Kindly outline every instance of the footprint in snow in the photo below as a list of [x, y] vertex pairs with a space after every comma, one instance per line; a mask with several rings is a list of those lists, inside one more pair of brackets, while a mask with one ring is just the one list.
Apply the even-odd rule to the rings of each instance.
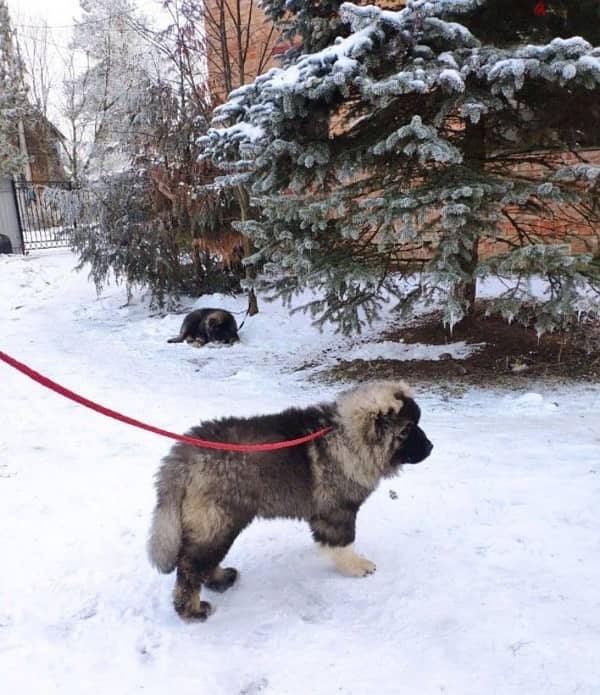
[[146, 661], [152, 659], [156, 650], [160, 647], [161, 641], [160, 632], [151, 628], [147, 628], [138, 638], [136, 642], [136, 650], [142, 660]]
[[239, 691], [238, 695], [256, 695], [262, 692], [267, 688], [268, 684], [268, 679], [265, 677], [263, 677], [258, 680], [253, 681], [246, 685]]
[[72, 618], [80, 620], [87, 620], [96, 616], [98, 609], [98, 595], [93, 595], [95, 596], [88, 597], [78, 609], [73, 613]]
[[14, 621], [12, 616], [8, 614], [2, 613], [0, 613], [0, 628], [4, 628], [12, 626]]

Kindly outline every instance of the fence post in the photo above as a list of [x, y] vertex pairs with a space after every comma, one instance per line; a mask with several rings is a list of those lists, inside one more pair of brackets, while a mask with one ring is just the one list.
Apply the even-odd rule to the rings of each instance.
[[[77, 230], [77, 214], [73, 214], [73, 230]], [[73, 180], [69, 178], [69, 190], [71, 193], [75, 190], [73, 184]], [[73, 200], [71, 200], [71, 204], [73, 204]]]
[[18, 199], [15, 180], [12, 177], [10, 180], [11, 188], [16, 214], [18, 229], [22, 252], [25, 256], [26, 252], [25, 242], [23, 230], [23, 224]]

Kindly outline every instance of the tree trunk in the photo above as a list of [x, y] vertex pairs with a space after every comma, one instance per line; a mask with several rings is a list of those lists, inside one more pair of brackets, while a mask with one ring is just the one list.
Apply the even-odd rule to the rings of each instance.
[[[472, 279], [471, 281], [465, 281], [457, 284], [454, 289], [454, 297], [459, 301], [467, 305], [466, 315], [468, 316], [472, 315], [474, 304], [476, 297], [476, 279]], [[468, 269], [463, 266], [464, 271]], [[476, 261], [472, 264], [476, 266]]]
[[[248, 192], [241, 184], [237, 188], [237, 197], [240, 208], [240, 219], [243, 223], [248, 219], [250, 208]], [[253, 287], [251, 287], [248, 296], [248, 315], [252, 316], [259, 313], [257, 298]], [[254, 250], [250, 239], [243, 234], [243, 243], [244, 257], [250, 256]], [[246, 280], [253, 280], [256, 276], [256, 272], [254, 267], [246, 264], [245, 268]]]
[[[478, 253], [479, 236], [477, 230], [473, 230], [470, 242], [459, 241], [463, 253], [460, 258], [460, 266], [464, 273], [469, 276], [469, 279], [457, 284], [454, 290], [454, 296], [457, 300], [466, 305], [466, 316], [472, 316], [476, 297], [476, 279], [474, 275], [477, 267], [479, 258]], [[464, 160], [466, 166], [476, 171], [482, 171], [486, 155], [485, 146], [485, 120], [483, 114], [478, 123], [474, 124], [467, 120], [465, 127]]]
[[249, 292], [248, 299], [248, 316], [252, 316], [259, 313], [257, 298], [253, 288], [251, 288]]

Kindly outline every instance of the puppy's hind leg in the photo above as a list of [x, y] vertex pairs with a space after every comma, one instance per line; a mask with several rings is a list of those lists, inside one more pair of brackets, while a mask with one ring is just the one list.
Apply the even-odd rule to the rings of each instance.
[[234, 568], [221, 568], [220, 564], [226, 555], [235, 539], [250, 520], [232, 519], [228, 512], [208, 504], [197, 504], [198, 500], [182, 507], [183, 539], [179, 562], [177, 568], [177, 578], [173, 596], [175, 610], [185, 620], [205, 621], [212, 612], [212, 606], [208, 602], [200, 600], [200, 592], [203, 584], [208, 588], [222, 592], [231, 586], [239, 574]]
[[211, 604], [200, 599], [201, 589], [203, 584], [208, 588], [222, 593], [234, 583], [238, 575], [237, 569], [231, 568], [222, 569], [218, 563], [225, 557], [233, 540], [226, 545], [206, 546], [196, 546], [187, 548], [178, 563], [176, 583], [173, 593], [173, 602], [175, 610], [184, 620], [193, 621], [204, 621], [214, 612]]
[[200, 600], [200, 591], [204, 576], [204, 574], [190, 556], [183, 556], [179, 561], [177, 567], [177, 574], [175, 587], [173, 593], [173, 602], [175, 610], [184, 620], [195, 621], [205, 621], [213, 611], [210, 603]]
[[217, 592], [222, 593], [231, 587], [235, 582], [239, 576], [239, 572], [235, 568], [231, 567], [223, 568], [219, 565], [213, 572], [210, 578], [205, 583], [206, 588]]

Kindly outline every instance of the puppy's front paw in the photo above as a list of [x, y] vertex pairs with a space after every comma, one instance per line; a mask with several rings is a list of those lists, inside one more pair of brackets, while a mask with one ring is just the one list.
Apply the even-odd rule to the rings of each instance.
[[347, 576], [356, 577], [364, 577], [373, 574], [376, 570], [376, 565], [366, 558], [359, 555], [354, 555], [354, 556], [346, 558], [342, 564], [337, 566], [338, 571]]
[[338, 572], [346, 576], [355, 577], [363, 577], [374, 573], [376, 569], [376, 565], [366, 558], [354, 552], [350, 545], [342, 547], [329, 547], [325, 546], [324, 549], [331, 557]]

